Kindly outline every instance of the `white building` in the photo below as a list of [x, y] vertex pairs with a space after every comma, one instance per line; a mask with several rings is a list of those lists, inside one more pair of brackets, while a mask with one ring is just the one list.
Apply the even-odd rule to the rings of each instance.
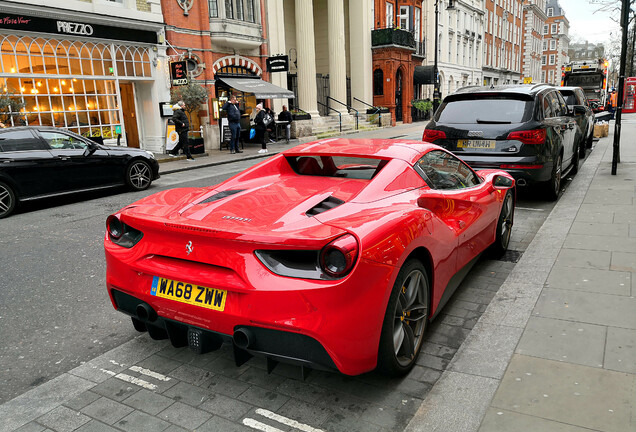
[[[439, 0], [438, 7], [439, 12], [438, 23], [438, 69], [442, 98], [461, 87], [469, 85], [481, 85], [483, 80], [483, 71], [482, 71], [484, 51], [483, 37], [484, 31], [485, 0], [459, 0], [453, 1], [454, 9], [448, 9], [449, 0]], [[431, 65], [435, 62], [433, 57], [435, 40], [435, 1], [428, 1], [426, 5], [426, 10], [424, 26], [427, 30], [427, 53], [426, 64]], [[432, 100], [432, 88], [430, 94]]]
[[521, 73], [524, 80], [528, 82], [540, 82], [542, 66], [541, 62], [543, 38], [543, 30], [547, 16], [545, 12], [546, 8], [546, 0], [523, 0], [523, 25], [522, 62]]

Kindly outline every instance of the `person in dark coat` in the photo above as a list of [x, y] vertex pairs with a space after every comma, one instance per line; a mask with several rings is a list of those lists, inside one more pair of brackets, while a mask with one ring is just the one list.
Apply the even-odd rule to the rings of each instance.
[[184, 110], [186, 104], [182, 101], [178, 101], [173, 107], [173, 111], [172, 120], [175, 126], [175, 131], [178, 133], [179, 139], [178, 143], [175, 147], [169, 154], [172, 156], [177, 156], [180, 148], [183, 149], [188, 161], [193, 161], [194, 159], [191, 154], [188, 142], [189, 120]]
[[256, 104], [256, 115], [254, 119], [256, 137], [256, 141], [261, 144], [262, 148], [257, 153], [266, 153], [268, 152], [265, 141], [264, 137], [266, 129], [266, 125], [264, 123], [265, 112], [263, 109], [262, 104]]
[[281, 121], [287, 122], [286, 127], [286, 139], [288, 143], [290, 139], [290, 135], [291, 123], [293, 119], [293, 118], [290, 111], [288, 111], [286, 105], [282, 105], [282, 110], [278, 117], [278, 120]]
[[223, 105], [222, 110], [226, 111], [230, 130], [231, 132], [230, 149], [230, 153], [242, 153], [239, 147], [240, 129], [241, 131], [240, 122], [241, 114], [237, 104], [236, 95], [231, 95], [230, 99]]

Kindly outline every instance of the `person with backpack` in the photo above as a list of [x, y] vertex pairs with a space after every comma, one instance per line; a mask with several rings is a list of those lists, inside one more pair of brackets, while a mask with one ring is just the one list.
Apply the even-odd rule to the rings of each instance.
[[256, 136], [256, 141], [261, 144], [262, 149], [257, 152], [259, 153], [266, 153], [268, 152], [264, 138], [267, 125], [273, 121], [272, 116], [265, 112], [261, 103], [256, 105], [256, 115], [254, 119]]
[[237, 104], [236, 96], [231, 94], [230, 100], [225, 103], [222, 108], [227, 114], [228, 122], [231, 134], [230, 147], [230, 154], [238, 153], [242, 153], [239, 146], [240, 130], [241, 130], [240, 123], [241, 114]]

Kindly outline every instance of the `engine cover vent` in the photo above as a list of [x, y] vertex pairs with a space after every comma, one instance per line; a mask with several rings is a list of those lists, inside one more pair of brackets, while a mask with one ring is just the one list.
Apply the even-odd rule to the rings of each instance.
[[339, 199], [332, 196], [330, 196], [306, 212], [306, 215], [311, 217], [344, 204], [344, 201]]
[[244, 191], [245, 190], [229, 190], [221, 192], [211, 196], [204, 200], [198, 203], [199, 204], [204, 204], [213, 202], [224, 198]]

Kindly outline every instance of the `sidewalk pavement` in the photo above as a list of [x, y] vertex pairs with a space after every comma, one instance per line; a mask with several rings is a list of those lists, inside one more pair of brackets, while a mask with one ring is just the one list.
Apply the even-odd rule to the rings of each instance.
[[614, 122], [610, 123], [610, 136], [599, 141], [481, 318], [431, 391], [406, 429], [407, 432], [508, 432], [512, 431], [573, 432], [595, 431], [620, 432], [636, 431], [636, 230], [636, 115], [623, 115], [621, 138], [621, 160], [615, 176], [611, 175]]
[[[165, 154], [154, 154], [160, 164], [160, 175], [199, 168], [220, 165], [242, 160], [257, 159], [265, 158], [302, 143], [316, 140], [315, 135], [298, 139], [293, 139], [288, 142], [284, 140], [267, 144], [268, 153], [259, 154], [260, 144], [252, 143], [246, 143], [242, 153], [230, 154], [228, 150], [220, 150], [218, 144], [204, 154], [194, 155], [195, 161], [187, 161], [184, 154], [175, 158]], [[419, 122], [410, 124], [352, 133], [342, 136], [346, 138], [392, 138], [415, 135], [420, 140], [426, 122]]]

